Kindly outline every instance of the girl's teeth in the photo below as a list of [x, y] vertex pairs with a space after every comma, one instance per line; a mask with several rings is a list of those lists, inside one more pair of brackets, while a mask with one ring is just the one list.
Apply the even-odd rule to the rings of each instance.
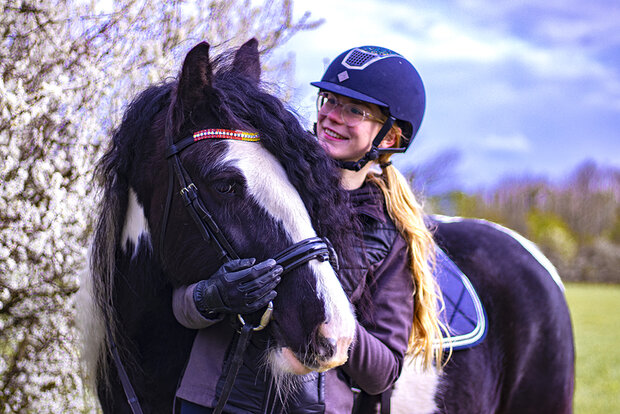
[[328, 132], [329, 136], [334, 138], [343, 140], [346, 139], [345, 137], [331, 130], [328, 130]]

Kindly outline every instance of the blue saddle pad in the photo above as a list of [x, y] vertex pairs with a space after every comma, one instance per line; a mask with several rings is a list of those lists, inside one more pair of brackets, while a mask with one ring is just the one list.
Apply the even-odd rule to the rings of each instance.
[[486, 335], [487, 327], [487, 319], [485, 311], [476, 291], [469, 280], [456, 265], [441, 249], [437, 248], [435, 275], [437, 281], [445, 303], [445, 307], [439, 314], [448, 331], [444, 330], [443, 349], [447, 350], [451, 348], [457, 350], [470, 348], [482, 342]]

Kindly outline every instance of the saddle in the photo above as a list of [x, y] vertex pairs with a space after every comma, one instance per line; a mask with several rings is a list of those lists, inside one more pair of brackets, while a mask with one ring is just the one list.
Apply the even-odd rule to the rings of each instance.
[[486, 313], [478, 295], [468, 278], [447, 255], [447, 254], [437, 247], [436, 264], [434, 274], [444, 301], [445, 306], [440, 312], [440, 319], [447, 329], [443, 329], [443, 339], [442, 346], [445, 351], [467, 349], [475, 346], [482, 342], [486, 335], [488, 323]]

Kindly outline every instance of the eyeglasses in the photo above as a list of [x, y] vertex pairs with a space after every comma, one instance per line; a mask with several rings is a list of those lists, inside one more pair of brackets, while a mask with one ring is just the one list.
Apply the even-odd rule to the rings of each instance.
[[317, 110], [319, 114], [326, 116], [339, 106], [343, 107], [340, 111], [342, 122], [349, 127], [353, 127], [359, 124], [365, 119], [376, 121], [382, 123], [386, 121], [366, 111], [363, 106], [355, 103], [341, 103], [334, 94], [327, 92], [319, 92], [317, 99]]

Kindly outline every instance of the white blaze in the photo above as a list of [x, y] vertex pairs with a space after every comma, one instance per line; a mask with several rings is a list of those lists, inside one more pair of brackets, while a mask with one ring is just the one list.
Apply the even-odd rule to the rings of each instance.
[[[277, 221], [281, 223], [293, 243], [309, 238], [317, 236], [306, 208], [299, 194], [289, 180], [284, 169], [274, 156], [257, 143], [238, 141], [228, 141], [228, 150], [223, 160], [232, 164], [241, 170], [247, 182], [248, 191], [260, 206]], [[353, 338], [355, 330], [355, 320], [351, 305], [347, 298], [333, 269], [327, 262], [319, 262], [314, 260], [309, 263], [310, 267], [317, 276], [318, 283], [317, 290], [326, 304], [326, 315], [329, 322], [321, 328], [322, 333], [327, 334], [336, 339], [343, 337]]]

